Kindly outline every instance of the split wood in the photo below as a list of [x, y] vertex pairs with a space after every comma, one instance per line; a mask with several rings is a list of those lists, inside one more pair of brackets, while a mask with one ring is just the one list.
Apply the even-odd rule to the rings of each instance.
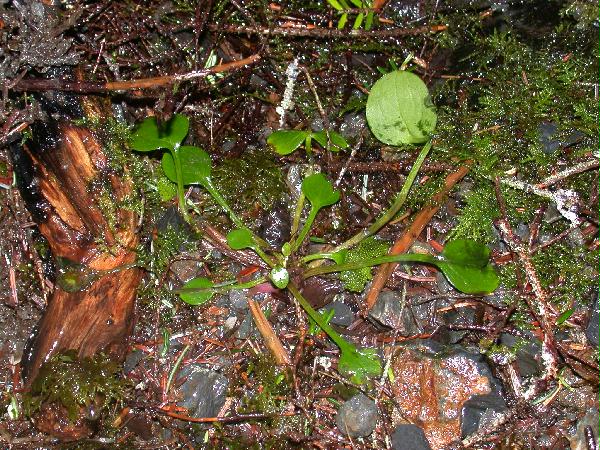
[[[443, 203], [445, 198], [453, 187], [457, 183], [467, 174], [470, 168], [470, 161], [466, 161], [465, 165], [460, 166], [457, 170], [449, 174], [446, 178], [443, 187], [432, 197], [430, 201], [416, 216], [412, 224], [394, 244], [390, 250], [389, 255], [398, 255], [407, 251], [435, 214]], [[363, 310], [363, 314], [365, 317], [374, 305], [381, 291], [397, 265], [397, 263], [390, 263], [379, 266], [371, 288], [367, 296]]]

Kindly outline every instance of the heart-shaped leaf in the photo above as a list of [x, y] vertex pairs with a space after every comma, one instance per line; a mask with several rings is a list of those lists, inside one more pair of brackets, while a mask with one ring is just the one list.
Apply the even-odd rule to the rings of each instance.
[[175, 114], [170, 120], [160, 125], [157, 122], [155, 117], [148, 117], [134, 129], [130, 139], [130, 145], [134, 150], [143, 151], [152, 151], [160, 148], [175, 149], [183, 141], [189, 130], [189, 120], [186, 116]]
[[334, 190], [332, 185], [322, 173], [317, 173], [312, 175], [311, 175], [304, 179], [302, 185], [302, 191], [311, 203], [313, 209], [317, 210], [335, 203], [339, 200], [340, 196], [339, 191]]
[[333, 131], [329, 131], [329, 137], [331, 144], [328, 148], [329, 144], [327, 134], [328, 133], [324, 130], [318, 132], [312, 133], [312, 138], [319, 143], [320, 146], [333, 152], [336, 152], [340, 150], [347, 149], [349, 146], [345, 139], [338, 133]]
[[422, 143], [428, 140], [436, 125], [437, 117], [431, 101], [427, 87], [417, 75], [404, 71], [396, 71], [387, 74], [380, 78], [373, 86], [368, 97], [366, 109], [366, 116], [370, 127], [376, 138], [385, 143], [391, 145], [411, 144]]
[[457, 263], [453, 263], [441, 260], [434, 264], [440, 269], [451, 284], [458, 290], [464, 293], [471, 294], [488, 294], [494, 291], [499, 286], [499, 279], [492, 265], [488, 264], [483, 267], [464, 265]]
[[256, 245], [251, 231], [246, 228], [240, 229], [235, 229], [229, 232], [226, 237], [228, 244], [232, 249], [236, 250], [240, 250], [245, 248], [249, 248], [254, 249]]
[[[191, 305], [199, 305], [203, 304], [211, 299], [214, 293], [211, 289], [214, 285], [214, 283], [208, 279], [203, 277], [197, 277], [185, 283], [179, 295], [183, 301]], [[184, 291], [189, 290], [189, 293]]]
[[466, 239], [458, 239], [449, 242], [445, 245], [441, 255], [445, 261], [468, 266], [481, 267], [485, 267], [489, 262], [490, 254], [490, 250], [484, 245], [475, 241]]
[[277, 153], [281, 155], [288, 155], [298, 149], [310, 134], [310, 131], [285, 130], [279, 130], [272, 133], [267, 139], [267, 143], [272, 146]]
[[[211, 169], [212, 163], [209, 155], [203, 150], [198, 147], [192, 146], [181, 146], [176, 150], [181, 166], [182, 182], [184, 185], [195, 184], [199, 184], [203, 185], [207, 184], [211, 174]], [[175, 161], [171, 153], [165, 153], [162, 158], [162, 167], [165, 174], [172, 182], [177, 182]]]

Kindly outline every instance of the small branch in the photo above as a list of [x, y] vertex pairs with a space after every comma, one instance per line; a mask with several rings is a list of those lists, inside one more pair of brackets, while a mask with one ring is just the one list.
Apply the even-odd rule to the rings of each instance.
[[383, 30], [341, 30], [334, 28], [277, 27], [252, 27], [232, 25], [214, 24], [208, 27], [211, 31], [228, 33], [247, 34], [255, 34], [273, 36], [284, 36], [307, 37], [323, 39], [377, 39], [417, 35], [440, 32], [447, 29], [447, 25], [440, 25], [426, 26], [411, 28], [398, 28]]
[[[496, 223], [501, 233], [503, 238], [510, 250], [518, 256], [525, 271], [528, 280], [532, 288], [534, 295], [525, 297], [526, 301], [531, 312], [539, 324], [543, 334], [542, 351], [542, 361], [545, 368], [544, 380], [554, 379], [558, 372], [558, 353], [554, 339], [552, 327], [557, 313], [549, 302], [548, 296], [541, 284], [538, 277], [529, 251], [514, 234], [507, 218], [507, 213], [506, 206], [502, 197], [500, 189], [500, 180], [496, 178], [495, 183], [496, 195], [501, 213], [501, 218]], [[532, 396], [534, 393], [528, 393], [526, 398]]]
[[560, 172], [550, 176], [540, 183], [535, 186], [541, 189], [546, 188], [551, 185], [561, 181], [572, 175], [584, 172], [590, 170], [595, 169], [599, 167], [599, 159], [591, 159], [593, 160], [584, 161], [579, 163], [572, 167], [566, 169]]
[[260, 60], [260, 55], [256, 54], [249, 57], [236, 61], [234, 61], [209, 68], [186, 73], [126, 81], [117, 81], [102, 83], [56, 79], [23, 79], [18, 82], [11, 88], [16, 91], [45, 91], [49, 90], [64, 91], [86, 94], [128, 90], [149, 89], [170, 85], [179, 82], [187, 81], [204, 78], [212, 74], [230, 71], [248, 65], [252, 64]]
[[291, 364], [291, 360], [287, 352], [279, 339], [276, 335], [271, 325], [265, 316], [259, 304], [254, 300], [248, 298], [248, 304], [255, 323], [267, 347], [273, 356], [277, 365], [282, 366], [288, 366]]

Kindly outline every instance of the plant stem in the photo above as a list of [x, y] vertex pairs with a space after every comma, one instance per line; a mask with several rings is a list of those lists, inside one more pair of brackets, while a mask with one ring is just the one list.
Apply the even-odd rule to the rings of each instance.
[[353, 345], [343, 339], [324, 319], [321, 314], [314, 310], [306, 299], [302, 295], [296, 286], [290, 282], [287, 287], [287, 288], [297, 300], [308, 315], [333, 341], [340, 349], [342, 351], [347, 349]]
[[300, 195], [298, 199], [294, 213], [293, 221], [291, 229], [290, 235], [293, 236], [298, 232], [301, 215], [304, 206], [305, 200], [305, 196], [303, 192], [300, 192]]
[[432, 146], [432, 142], [430, 139], [421, 150], [408, 175], [400, 192], [391, 207], [387, 210], [370, 226], [335, 248], [333, 252], [352, 247], [360, 242], [364, 239], [375, 234], [395, 216], [401, 209], [405, 202], [409, 192], [420, 169]]
[[219, 192], [214, 186], [211, 179], [208, 178], [203, 181], [202, 185], [209, 193], [213, 198], [229, 216], [233, 223], [239, 228], [246, 228], [243, 222], [231, 208]]
[[387, 255], [367, 260], [354, 262], [317, 267], [308, 270], [303, 274], [304, 278], [308, 278], [314, 276], [329, 273], [346, 271], [359, 269], [387, 263], [406, 262], [419, 262], [437, 265], [438, 259], [432, 255], [422, 254], [403, 254], [399, 255]]
[[174, 162], [175, 169], [177, 182], [177, 186], [178, 200], [179, 208], [185, 222], [188, 222], [189, 217], [188, 216], [185, 199], [181, 161], [178, 153], [179, 145], [176, 145], [171, 152]]
[[292, 246], [292, 252], [295, 252], [301, 245], [309, 231], [314, 221], [319, 210], [311, 207], [311, 209], [308, 216], [298, 237]]

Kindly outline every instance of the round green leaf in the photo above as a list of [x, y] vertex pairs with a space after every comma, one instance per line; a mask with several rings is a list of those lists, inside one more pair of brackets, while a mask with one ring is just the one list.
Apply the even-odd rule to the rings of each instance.
[[228, 244], [232, 249], [236, 250], [240, 250], [246, 248], [254, 248], [256, 245], [251, 232], [246, 227], [241, 229], [235, 229], [231, 231], [227, 235], [227, 240]]
[[[214, 287], [214, 283], [208, 279], [203, 277], [197, 277], [185, 283], [179, 295], [182, 300], [187, 303], [193, 305], [199, 305], [203, 304], [211, 299], [214, 293], [210, 288]], [[195, 289], [206, 289], [208, 290], [196, 291], [192, 291]], [[191, 292], [185, 292], [188, 288]]]
[[302, 191], [311, 203], [312, 207], [315, 209], [319, 209], [323, 207], [331, 205], [337, 202], [340, 197], [339, 191], [335, 191], [332, 186], [323, 173], [318, 173], [309, 176], [303, 180], [302, 187]]
[[288, 286], [289, 280], [289, 274], [287, 270], [283, 267], [274, 267], [271, 271], [269, 277], [274, 285], [279, 289], [283, 289]]
[[366, 108], [366, 117], [373, 134], [381, 141], [390, 145], [413, 144], [426, 142], [436, 126], [437, 116], [431, 102], [427, 87], [417, 75], [404, 71], [395, 71], [385, 75], [374, 84], [368, 97]]
[[173, 149], [183, 141], [188, 132], [189, 126], [189, 119], [185, 116], [176, 114], [167, 122], [159, 126], [155, 117], [148, 117], [133, 129], [129, 144], [134, 150], [143, 151], [150, 151], [162, 148]]
[[[182, 181], [184, 185], [195, 184], [206, 184], [211, 174], [211, 167], [212, 163], [209, 155], [203, 150], [198, 147], [192, 146], [182, 146], [175, 150], [181, 163], [182, 177]], [[165, 153], [162, 158], [162, 167], [165, 174], [172, 182], [177, 182], [176, 172], [174, 159], [172, 153]]]
[[488, 294], [496, 290], [499, 284], [499, 280], [495, 270], [491, 264], [481, 267], [462, 265], [459, 263], [453, 263], [445, 261], [440, 261], [436, 263], [450, 283], [458, 290], [464, 293], [471, 294]]
[[270, 146], [272, 146], [277, 153], [281, 155], [287, 155], [298, 149], [310, 134], [310, 131], [283, 130], [279, 130], [274, 132], [268, 137], [267, 142]]
[[446, 243], [442, 252], [442, 256], [446, 261], [469, 266], [480, 267], [484, 267], [488, 264], [490, 255], [490, 250], [484, 245], [475, 241], [466, 239], [459, 239]]

